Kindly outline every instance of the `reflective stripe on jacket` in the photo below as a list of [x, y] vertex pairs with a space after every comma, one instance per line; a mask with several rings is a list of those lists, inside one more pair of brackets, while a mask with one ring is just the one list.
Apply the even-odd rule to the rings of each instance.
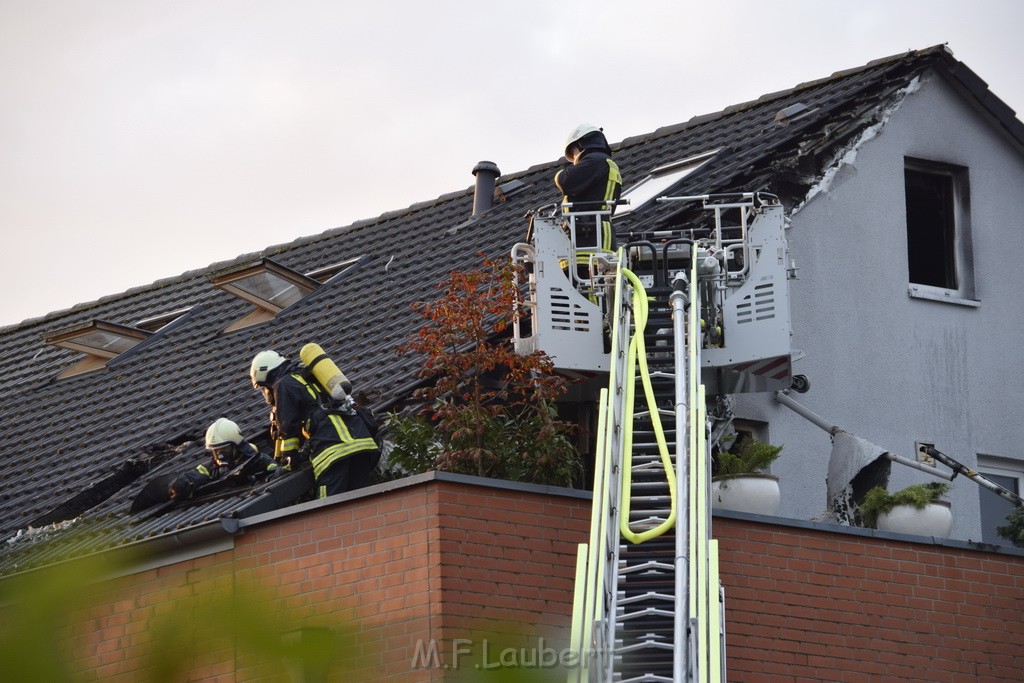
[[378, 450], [361, 417], [355, 415], [349, 416], [329, 411], [331, 402], [317, 385], [310, 383], [300, 374], [291, 370], [274, 383], [275, 414], [279, 437], [277, 454], [295, 455], [304, 442], [308, 442], [315, 476], [319, 477], [327, 467], [339, 459], [357, 452]]
[[[594, 211], [609, 211], [614, 213], [615, 203], [621, 196], [622, 179], [620, 170], [615, 162], [608, 154], [598, 151], [586, 151], [577, 163], [561, 170], [555, 176], [554, 182], [564, 195], [563, 201], [572, 204], [571, 212]], [[596, 244], [596, 217], [582, 216], [576, 218], [577, 243], [589, 247]], [[614, 251], [615, 243], [611, 221], [606, 218], [601, 221], [601, 251]], [[595, 249], [579, 249], [588, 253], [577, 257], [577, 262], [586, 263], [590, 252]]]

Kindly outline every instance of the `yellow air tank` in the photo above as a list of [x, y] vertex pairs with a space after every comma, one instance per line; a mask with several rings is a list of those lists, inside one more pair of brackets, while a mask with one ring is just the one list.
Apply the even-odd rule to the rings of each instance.
[[343, 400], [351, 390], [351, 384], [335, 363], [330, 359], [319, 345], [314, 343], [308, 343], [300, 350], [300, 358], [302, 362], [313, 374], [316, 379], [335, 400]]

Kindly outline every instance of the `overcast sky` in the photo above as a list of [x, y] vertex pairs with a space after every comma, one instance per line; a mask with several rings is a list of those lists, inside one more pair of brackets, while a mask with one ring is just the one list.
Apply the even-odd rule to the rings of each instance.
[[1024, 3], [1017, 0], [861, 0], [857, 2], [710, 0], [517, 0], [509, 2], [381, 0], [0, 0], [0, 290], [0, 325], [10, 324], [363, 219], [471, 186], [475, 162], [491, 159], [507, 174], [558, 158], [565, 135], [581, 121], [601, 125], [613, 142], [893, 54], [944, 42], [1014, 110], [1024, 111]]

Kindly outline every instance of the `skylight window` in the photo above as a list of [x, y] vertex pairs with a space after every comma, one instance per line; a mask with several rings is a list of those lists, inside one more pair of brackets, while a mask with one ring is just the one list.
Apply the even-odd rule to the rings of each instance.
[[671, 187], [699, 168], [716, 155], [717, 149], [709, 152], [655, 168], [651, 173], [634, 185], [624, 191], [621, 198], [629, 200], [629, 204], [620, 206], [616, 209], [616, 216], [621, 216], [637, 209], [660, 196]]
[[192, 307], [188, 307], [162, 314], [151, 316], [136, 322], [134, 326], [141, 329], [151, 332], [155, 332], [180, 318], [190, 311]]
[[320, 284], [317, 280], [290, 269], [268, 258], [264, 258], [258, 263], [224, 274], [211, 278], [211, 284], [253, 304], [256, 308], [250, 314], [228, 327], [225, 332], [273, 319], [276, 314], [295, 303], [315, 290]]
[[45, 338], [46, 343], [63, 348], [85, 353], [86, 357], [78, 363], [60, 374], [58, 379], [84, 373], [104, 367], [107, 361], [114, 358], [130, 349], [150, 336], [151, 332], [140, 328], [122, 325], [97, 319], [84, 325], [60, 332]]
[[347, 269], [359, 261], [361, 257], [350, 258], [339, 263], [333, 264], [307, 272], [306, 276], [319, 282], [324, 283], [343, 271]]

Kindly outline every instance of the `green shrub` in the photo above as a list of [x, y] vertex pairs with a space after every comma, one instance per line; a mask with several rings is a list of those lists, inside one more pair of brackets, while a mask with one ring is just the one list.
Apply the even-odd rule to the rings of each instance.
[[715, 472], [715, 476], [724, 476], [757, 473], [763, 473], [778, 458], [783, 447], [769, 444], [751, 436], [746, 436], [735, 443], [731, 451], [724, 451], [717, 454]]
[[389, 468], [396, 466], [407, 473], [413, 474], [425, 472], [434, 469], [436, 460], [441, 448], [436, 429], [426, 417], [418, 414], [403, 416], [396, 413], [391, 413], [387, 422], [387, 441], [390, 445], [390, 449], [387, 453], [387, 464]]
[[1024, 508], [1016, 507], [1011, 512], [1006, 515], [1007, 524], [996, 528], [997, 533], [1000, 537], [1010, 541], [1015, 546], [1020, 547], [1024, 547]]
[[931, 482], [911, 485], [892, 494], [884, 488], [878, 486], [870, 490], [860, 504], [859, 509], [866, 527], [876, 528], [878, 516], [887, 513], [898, 505], [912, 505], [918, 509], [922, 509], [930, 503], [939, 501], [950, 490], [950, 484], [943, 482]]

